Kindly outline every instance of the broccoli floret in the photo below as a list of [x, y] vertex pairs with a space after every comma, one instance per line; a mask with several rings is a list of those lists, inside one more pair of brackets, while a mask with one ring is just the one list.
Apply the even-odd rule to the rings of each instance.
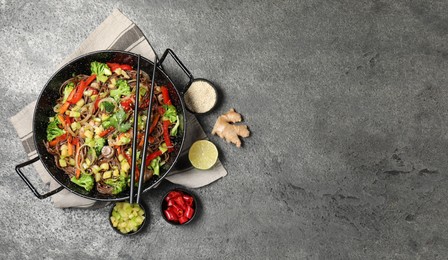
[[107, 65], [107, 64], [95, 61], [91, 63], [91, 70], [92, 74], [96, 74], [96, 78], [103, 83], [107, 81], [108, 77], [108, 76], [112, 75], [112, 73], [110, 69]]
[[95, 143], [94, 148], [97, 155], [100, 155], [101, 153], [101, 151], [105, 144], [105, 139], [103, 138], [96, 138], [94, 139]]
[[47, 141], [50, 141], [57, 137], [66, 133], [65, 130], [59, 128], [58, 125], [58, 124], [62, 124], [60, 123], [57, 117], [53, 117], [55, 118], [50, 119], [50, 123], [48, 124], [46, 132], [47, 132]]
[[104, 181], [105, 183], [113, 188], [112, 193], [114, 195], [122, 192], [126, 187], [128, 182], [126, 177], [122, 175], [121, 175], [117, 178], [111, 178]]
[[92, 190], [92, 189], [94, 185], [94, 179], [92, 175], [82, 174], [81, 175], [77, 180], [76, 177], [72, 177], [70, 180], [74, 183], [82, 187], [86, 190], [88, 191]]
[[121, 96], [127, 96], [131, 94], [130, 86], [127, 83], [127, 81], [120, 79], [118, 81], [117, 79], [116, 85], [118, 88], [110, 91], [110, 96], [114, 98], [117, 102], [120, 100]]

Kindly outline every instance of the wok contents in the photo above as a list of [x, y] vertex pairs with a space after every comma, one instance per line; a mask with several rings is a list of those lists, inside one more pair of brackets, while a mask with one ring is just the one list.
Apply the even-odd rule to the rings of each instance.
[[241, 147], [241, 141], [239, 137], [247, 137], [250, 135], [250, 131], [248, 129], [247, 125], [239, 124], [234, 124], [242, 121], [241, 114], [237, 113], [232, 107], [228, 112], [218, 117], [218, 118], [211, 132], [213, 135], [217, 135], [221, 138], [225, 140], [229, 143], [232, 143], [236, 145], [236, 147]]
[[112, 214], [110, 219], [112, 226], [122, 233], [127, 234], [131, 232], [136, 232], [140, 227], [143, 223], [145, 219], [145, 213], [138, 203], [131, 204], [127, 202], [118, 202], [112, 210]]
[[102, 194], [119, 194], [130, 186], [130, 171], [132, 163], [132, 148], [135, 100], [139, 98], [138, 119], [137, 151], [136, 183], [140, 174], [144, 174], [144, 182], [160, 174], [161, 168], [168, 160], [174, 149], [173, 138], [177, 136], [180, 123], [179, 117], [175, 107], [172, 103], [167, 87], [155, 84], [145, 168], [143, 173], [139, 173], [147, 114], [147, 110], [149, 105], [151, 80], [145, 72], [141, 71], [139, 97], [135, 96], [137, 72], [130, 65], [113, 63], [102, 63], [94, 61], [91, 65], [91, 75], [75, 75], [64, 82], [60, 88], [60, 96], [54, 107], [54, 116], [49, 118], [49, 123], [47, 127], [47, 139], [44, 143], [49, 153], [54, 155], [57, 167], [61, 169], [69, 176], [71, 181], [89, 191], [95, 189]]
[[162, 207], [163, 213], [167, 220], [176, 224], [183, 224], [189, 221], [194, 216], [195, 210], [195, 202], [193, 197], [181, 191], [175, 190], [168, 193], [164, 200]]
[[205, 113], [211, 110], [215, 105], [217, 101], [217, 96], [216, 92], [214, 88], [211, 84], [206, 81], [197, 79], [199, 80], [194, 80], [185, 93], [184, 99], [185, 103], [189, 110], [195, 113]]
[[189, 150], [188, 156], [192, 166], [198, 169], [202, 170], [206, 170], [211, 168], [215, 165], [218, 158], [218, 151], [215, 145], [211, 142], [207, 140], [198, 140], [192, 144]]

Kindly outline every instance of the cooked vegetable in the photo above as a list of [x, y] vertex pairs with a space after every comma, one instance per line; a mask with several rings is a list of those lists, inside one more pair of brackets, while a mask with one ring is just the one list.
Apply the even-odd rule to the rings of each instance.
[[91, 63], [91, 70], [92, 74], [96, 74], [97, 77], [99, 81], [105, 83], [110, 75], [112, 75], [112, 73], [108, 66], [104, 63], [100, 63], [100, 62], [95, 61]]
[[110, 218], [113, 227], [117, 228], [121, 233], [125, 234], [137, 231], [143, 223], [145, 218], [145, 214], [144, 210], [140, 206], [140, 205], [135, 203], [131, 204], [127, 202], [117, 202], [112, 211], [112, 215]]
[[120, 79], [118, 81], [117, 79], [116, 85], [118, 88], [110, 91], [110, 96], [114, 98], [118, 101], [119, 99], [120, 101], [121, 96], [127, 96], [131, 94], [130, 86], [128, 84], [126, 80]]
[[105, 180], [105, 183], [112, 187], [113, 188], [112, 193], [113, 195], [118, 194], [122, 192], [127, 186], [127, 180], [129, 179], [122, 175], [121, 175], [117, 178], [112, 178]]
[[100, 109], [107, 112], [108, 113], [112, 113], [114, 111], [115, 107], [115, 105], [111, 102], [104, 101], [106, 102], [101, 102], [99, 106], [100, 106]]
[[[131, 127], [131, 125], [129, 122], [125, 123], [127, 116], [124, 110], [122, 108], [116, 112], [108, 121], [110, 125], [108, 126], [113, 126], [114, 128], [119, 130], [120, 132], [124, 132], [128, 131]], [[108, 125], [107, 123], [105, 124], [102, 125], [104, 126]]]
[[61, 129], [60, 129], [58, 125], [61, 124], [61, 123], [58, 118], [59, 117], [52, 117], [54, 118], [50, 118], [50, 122], [48, 126], [47, 127], [47, 141], [50, 141], [61, 135], [65, 134], [65, 130]]
[[241, 147], [241, 141], [238, 137], [248, 137], [250, 133], [248, 129], [247, 125], [243, 125], [241, 124], [237, 125], [232, 123], [242, 122], [242, 116], [238, 113], [232, 108], [226, 113], [218, 117], [218, 118], [211, 132], [213, 135], [217, 135], [221, 138], [225, 140], [229, 143], [234, 143], [237, 147]]
[[79, 178], [76, 178], [75, 176], [70, 179], [72, 182], [84, 188], [85, 190], [90, 191], [94, 186], [94, 179], [92, 175], [82, 174], [81, 174]]
[[106, 63], [113, 72], [114, 72], [119, 68], [123, 70], [132, 70], [132, 67], [131, 66], [126, 64], [110, 63]]
[[[47, 128], [47, 138], [45, 142], [48, 152], [54, 156], [57, 167], [64, 171], [73, 182], [89, 191], [93, 189], [102, 194], [119, 194], [128, 188], [131, 168], [134, 110], [136, 87], [136, 72], [128, 65], [120, 64], [111, 72], [109, 66], [104, 63], [91, 62], [91, 75], [76, 75], [66, 81], [61, 85], [60, 96], [54, 107], [55, 115], [50, 118]], [[169, 160], [173, 146], [172, 137], [178, 134], [178, 127], [179, 117], [174, 106], [165, 104], [169, 96], [162, 100], [158, 100], [158, 96], [162, 96], [161, 87], [156, 84], [153, 98], [154, 102], [152, 107], [151, 120], [147, 150], [147, 157], [145, 173], [145, 181], [160, 174], [162, 166]], [[147, 108], [150, 98], [148, 89], [151, 83], [149, 76], [142, 70], [140, 80], [140, 88], [138, 118], [138, 146], [136, 170], [142, 162], [141, 155], [147, 116]], [[164, 124], [164, 117], [168, 123]], [[138, 178], [138, 170], [135, 177]]]
[[75, 87], [73, 82], [70, 82], [64, 89], [63, 95], [64, 95], [63, 99], [63, 103], [65, 103], [69, 96], [72, 92], [74, 88]]

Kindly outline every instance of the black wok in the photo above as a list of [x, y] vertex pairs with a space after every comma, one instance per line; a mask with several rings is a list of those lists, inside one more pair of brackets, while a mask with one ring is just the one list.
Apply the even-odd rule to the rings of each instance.
[[[83, 55], [71, 61], [65, 65], [54, 74], [46, 84], [38, 98], [34, 113], [33, 124], [34, 140], [38, 156], [26, 162], [16, 166], [16, 171], [36, 196], [41, 199], [48, 197], [58, 192], [64, 188], [80, 196], [90, 199], [100, 201], [119, 201], [129, 198], [129, 190], [116, 195], [106, 195], [99, 193], [94, 189], [89, 192], [70, 181], [69, 176], [57, 167], [54, 156], [48, 153], [44, 144], [49, 117], [54, 115], [53, 107], [60, 95], [59, 90], [62, 83], [73, 75], [82, 74], [90, 74], [90, 64], [92, 61], [107, 62], [111, 62], [123, 64], [128, 64], [135, 68], [137, 64], [137, 55], [133, 53], [122, 51], [107, 51], [94, 52]], [[181, 124], [180, 131], [173, 143], [175, 148], [169, 160], [162, 168], [160, 172], [160, 176], [154, 176], [148, 181], [144, 185], [142, 189], [144, 193], [155, 186], [164, 179], [176, 163], [182, 148], [185, 137], [185, 129], [186, 121], [184, 104], [180, 92], [174, 85], [170, 78], [162, 69], [162, 64], [167, 54], [170, 54], [192, 81], [191, 74], [180, 61], [172, 51], [168, 49], [163, 55], [157, 64], [156, 75], [156, 83], [159, 85], [165, 85], [169, 90], [173, 105], [175, 106], [181, 119]], [[40, 160], [49, 173], [62, 187], [42, 195], [38, 192], [22, 172], [20, 168]], [[146, 58], [141, 57], [141, 61], [140, 68], [149, 75], [152, 75], [154, 63]]]

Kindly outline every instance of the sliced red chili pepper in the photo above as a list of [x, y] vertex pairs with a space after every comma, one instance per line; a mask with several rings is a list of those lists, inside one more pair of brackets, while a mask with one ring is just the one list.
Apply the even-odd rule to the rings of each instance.
[[163, 123], [163, 132], [164, 140], [168, 149], [169, 152], [173, 151], [174, 149], [173, 145], [171, 141], [169, 131], [169, 127], [171, 124], [172, 123], [168, 120], [164, 120]]
[[180, 224], [183, 224], [189, 220], [187, 217], [183, 216], [181, 217], [180, 217], [178, 221], [179, 221]]
[[184, 200], [186, 205], [188, 206], [192, 206], [193, 202], [193, 197], [192, 197], [188, 195], [183, 195], [183, 200]]
[[177, 205], [184, 210], [185, 210], [187, 205], [185, 203], [182, 196], [179, 196], [171, 200], [174, 200], [176, 204]]
[[178, 218], [176, 214], [170, 210], [166, 209], [168, 210], [164, 210], [164, 213], [166, 217], [169, 221], [178, 221]]
[[165, 86], [163, 86], [160, 88], [161, 90], [163, 101], [164, 103], [168, 105], [172, 105], [172, 102], [171, 102], [168, 90]]
[[169, 207], [173, 205], [174, 205], [175, 201], [174, 203], [174, 200], [170, 199], [172, 200], [168, 200], [167, 205]]
[[162, 155], [162, 151], [158, 150], [154, 152], [148, 155], [147, 154], [145, 165], [148, 166], [149, 166], [151, 161], [161, 155]]
[[191, 219], [192, 218], [194, 213], [194, 209], [192, 207], [188, 206], [187, 207], [185, 211], [185, 214], [184, 215], [189, 219]]
[[168, 193], [167, 198], [166, 196], [165, 200], [168, 201], [175, 198], [179, 196], [182, 196], [182, 193], [177, 191], [170, 191], [172, 192]]
[[175, 204], [169, 208], [174, 209], [175, 214], [180, 218], [181, 217], [184, 215], [184, 210], [180, 207]]

